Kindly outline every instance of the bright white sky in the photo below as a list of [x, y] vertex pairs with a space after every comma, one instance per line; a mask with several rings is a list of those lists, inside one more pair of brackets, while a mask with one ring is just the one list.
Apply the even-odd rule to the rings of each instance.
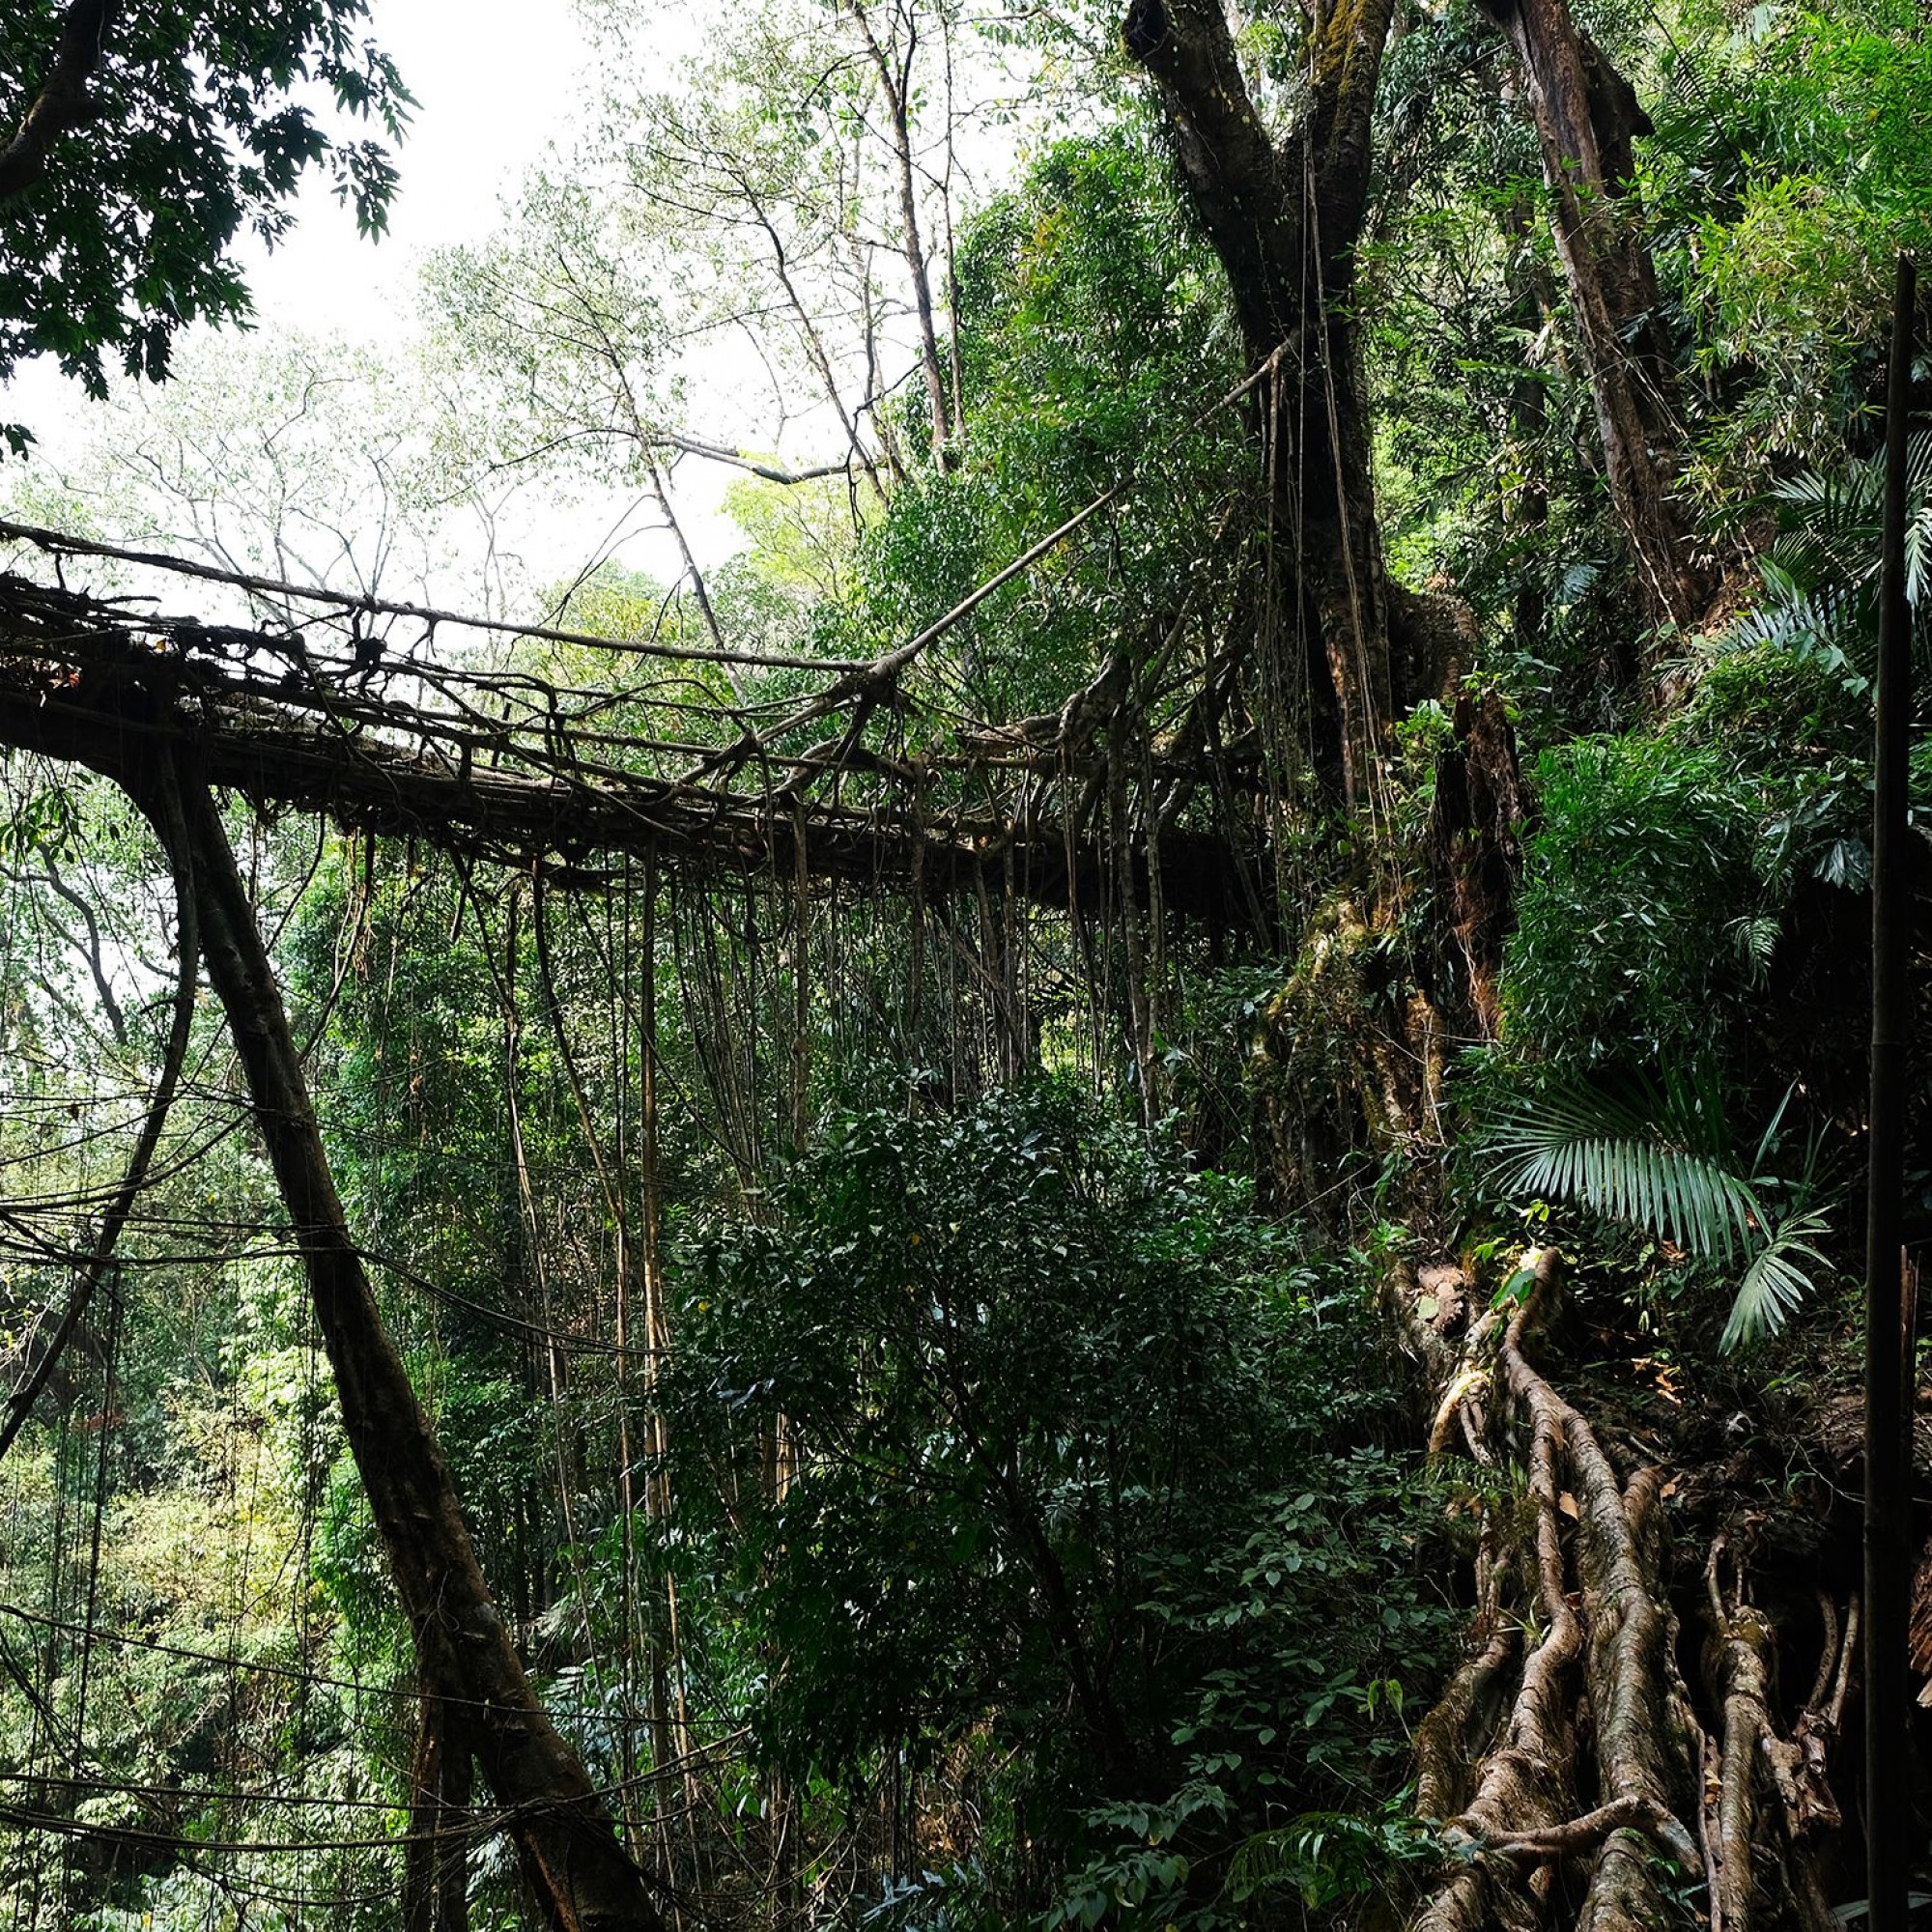
[[542, 28], [532, 32], [532, 11], [493, 0], [372, 0], [373, 37], [395, 61], [419, 105], [399, 156], [401, 186], [387, 238], [374, 245], [357, 238], [353, 217], [318, 183], [303, 199], [301, 222], [288, 242], [252, 272], [251, 282], [262, 320], [368, 341], [391, 333], [407, 323], [416, 264], [433, 247], [483, 240], [496, 224], [500, 200], [557, 135], [572, 126], [576, 79], [588, 55], [573, 10], [553, 0], [536, 10]]
[[[394, 341], [412, 327], [416, 272], [425, 255], [440, 246], [481, 241], [497, 226], [502, 202], [554, 140], [569, 141], [591, 54], [572, 6], [552, 0], [536, 9], [541, 30], [532, 32], [532, 10], [495, 0], [371, 0], [372, 36], [393, 58], [418, 104], [397, 160], [402, 179], [387, 236], [375, 244], [358, 237], [352, 213], [335, 202], [325, 181], [312, 179], [298, 202], [298, 224], [272, 254], [255, 247], [245, 256], [259, 327], [266, 334], [280, 327], [374, 345]], [[563, 581], [598, 552], [631, 506], [616, 497], [565, 512], [529, 501], [499, 540], [522, 554], [535, 582]], [[50, 454], [71, 446], [83, 431], [90, 407], [77, 389], [47, 367], [25, 369], [0, 400], [0, 415], [28, 423]], [[709, 465], [684, 465], [679, 471], [680, 514], [700, 562], [709, 566], [738, 545], [738, 533], [718, 508], [729, 475]], [[697, 44], [702, 17], [729, 0], [659, 1], [667, 66]], [[668, 537], [644, 531], [620, 546], [620, 559], [668, 580], [680, 572]]]

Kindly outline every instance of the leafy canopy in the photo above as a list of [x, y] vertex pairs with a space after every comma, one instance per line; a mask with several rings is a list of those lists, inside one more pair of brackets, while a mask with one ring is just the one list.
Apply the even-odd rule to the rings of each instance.
[[367, 17], [367, 0], [272, 0], [247, 7], [229, 0], [139, 0], [90, 7], [31, 0], [0, 15], [0, 125], [18, 151], [23, 124], [62, 78], [63, 37], [71, 21], [96, 29], [82, 38], [99, 60], [78, 83], [83, 99], [13, 192], [0, 175], [0, 381], [26, 357], [50, 354], [94, 395], [104, 394], [109, 354], [132, 375], [161, 380], [177, 334], [189, 323], [244, 321], [251, 305], [235, 251], [246, 232], [273, 244], [293, 223], [292, 199], [308, 170], [324, 167], [368, 235], [383, 231], [397, 177], [384, 146], [325, 129], [310, 103], [319, 97], [350, 119], [376, 123], [391, 140], [399, 138], [412, 100], [390, 60], [357, 33]]

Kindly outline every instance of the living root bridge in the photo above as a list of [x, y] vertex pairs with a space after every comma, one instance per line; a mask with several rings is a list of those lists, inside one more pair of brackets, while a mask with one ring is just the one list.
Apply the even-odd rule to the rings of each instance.
[[1507, 1319], [1492, 1311], [1472, 1324], [1457, 1357], [1431, 1336], [1448, 1381], [1430, 1445], [1437, 1453], [1456, 1443], [1492, 1467], [1513, 1438], [1526, 1480], [1527, 1509], [1492, 1514], [1478, 1565], [1478, 1619], [1469, 1656], [1417, 1733], [1418, 1808], [1464, 1857], [1424, 1902], [1411, 1932], [1518, 1931], [1573, 1925], [1586, 1932], [1634, 1932], [1675, 1920], [1665, 1887], [1706, 1886], [1713, 1932], [1747, 1932], [1763, 1925], [1833, 1928], [1819, 1862], [1840, 1819], [1825, 1776], [1843, 1708], [1857, 1634], [1856, 1602], [1844, 1620], [1821, 1598], [1822, 1646], [1810, 1695], [1788, 1733], [1772, 1691], [1776, 1635], [1770, 1617], [1747, 1602], [1745, 1569], [1725, 1535], [1715, 1539], [1703, 1576], [1703, 1702], [1697, 1702], [1678, 1668], [1678, 1627], [1662, 1512], [1667, 1481], [1662, 1467], [1638, 1462], [1623, 1476], [1588, 1421], [1531, 1363], [1530, 1340], [1557, 1297], [1561, 1257], [1547, 1248], [1533, 1258], [1531, 1292]]
[[[567, 866], [580, 883], [595, 855], [639, 852], [683, 868], [904, 887], [929, 895], [995, 892], [1081, 912], [1129, 900], [1223, 921], [1255, 899], [1226, 845], [1169, 829], [1152, 862], [1115, 834], [1103, 842], [1022, 811], [1006, 818], [921, 813], [920, 799], [934, 777], [866, 753], [853, 729], [835, 763], [775, 758], [739, 791], [592, 763], [611, 736], [571, 728], [551, 687], [531, 677], [318, 660], [298, 638], [137, 618], [91, 598], [0, 575], [0, 745], [88, 767], [120, 785], [153, 825], [173, 866], [183, 909], [185, 984], [198, 948], [228, 1020], [330, 1361], [347, 1435], [411, 1629], [424, 1705], [416, 1819], [460, 1846], [468, 1829], [472, 1764], [488, 1785], [532, 1889], [556, 1932], [651, 1932], [662, 1923], [651, 1882], [633, 1860], [581, 1760], [551, 1723], [487, 1586], [453, 1479], [383, 1319], [333, 1180], [278, 986], [213, 794], [226, 786], [259, 807], [323, 813], [347, 826], [411, 837], [465, 856]], [[412, 1927], [457, 1916], [462, 1861], [413, 1856], [404, 1907]], [[861, 772], [880, 802], [869, 811], [839, 801], [838, 783]], [[514, 723], [504, 690], [513, 681], [524, 709]], [[808, 775], [834, 795], [809, 798]]]
[[[565, 733], [492, 732], [478, 710], [376, 698], [351, 681], [267, 675], [234, 653], [201, 656], [99, 601], [0, 574], [0, 746], [38, 752], [124, 781], [155, 767], [174, 748], [189, 749], [202, 779], [265, 810], [322, 813], [346, 828], [414, 838], [437, 848], [521, 865], [546, 860], [580, 868], [596, 855], [647, 854], [690, 871], [847, 882], [939, 896], [992, 888], [1053, 909], [1095, 908], [1120, 896], [1112, 841], [1023, 809], [1011, 815], [920, 809], [929, 774], [894, 767], [866, 807], [806, 797], [799, 778], [780, 768], [754, 792], [646, 775], [602, 765]], [[1151, 858], [1144, 845], [1130, 855], [1126, 896], [1222, 926], [1252, 923], [1258, 900], [1251, 871], [1224, 839], [1169, 825]], [[876, 772], [882, 762], [854, 748], [848, 771]], [[262, 635], [259, 658], [271, 665], [287, 640]]]

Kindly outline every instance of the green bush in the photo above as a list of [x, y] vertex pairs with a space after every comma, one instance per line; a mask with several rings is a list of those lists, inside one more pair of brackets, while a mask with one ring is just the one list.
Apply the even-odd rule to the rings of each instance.
[[1776, 909], [1760, 866], [1761, 802], [1716, 752], [1670, 735], [1584, 739], [1540, 758], [1535, 774], [1542, 820], [1532, 838], [1503, 980], [1511, 1044], [1559, 1062], [1595, 1065], [1616, 1060], [1643, 1064], [1686, 1046], [1705, 1047], [1761, 968], [1776, 932]]
[[[1227, 1181], [1190, 1174], [1155, 1141], [1112, 1122], [1072, 1091], [1048, 1085], [944, 1118], [871, 1112], [843, 1120], [761, 1223], [710, 1227], [685, 1261], [680, 1354], [668, 1382], [684, 1552], [706, 1544], [763, 1662], [748, 1713], [762, 1751], [798, 1780], [833, 1775], [859, 1791], [882, 1762], [974, 1761], [984, 1825], [975, 1849], [990, 1921], [1208, 1926], [1235, 1921], [1221, 1889], [1232, 1846], [1318, 1806], [1371, 1803], [1395, 1781], [1406, 1747], [1400, 1707], [1424, 1698], [1455, 1621], [1426, 1578], [1440, 1501], [1380, 1440], [1402, 1434], [1400, 1397], [1379, 1368], [1362, 1291], [1312, 1264]], [[926, 1923], [941, 1905], [919, 1889], [890, 1908], [898, 1923]], [[791, 1475], [773, 1486], [767, 1458], [782, 1429]], [[942, 1917], [961, 1923], [962, 1891], [951, 1885]]]

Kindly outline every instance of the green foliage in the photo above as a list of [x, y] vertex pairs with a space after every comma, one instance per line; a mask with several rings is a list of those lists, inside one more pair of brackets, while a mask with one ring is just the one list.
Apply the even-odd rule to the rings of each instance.
[[931, 621], [1058, 524], [1131, 473], [1144, 483], [962, 625], [947, 646], [980, 716], [1003, 719], [1055, 708], [1116, 650], [1149, 653], [1175, 617], [1183, 592], [1208, 593], [1214, 579], [1196, 552], [1204, 508], [1248, 481], [1253, 453], [1231, 413], [1203, 426], [1191, 420], [1237, 380], [1238, 356], [1210, 262], [1180, 217], [1164, 161], [1130, 129], [1096, 139], [1060, 141], [1043, 152], [1013, 189], [976, 214], [959, 236], [955, 322], [965, 407], [964, 454], [955, 469], [915, 471], [862, 541], [855, 621], [867, 639], [895, 642]]
[[[763, 1751], [802, 1777], [815, 1767], [854, 1779], [879, 1751], [991, 1753], [1003, 1805], [1038, 1852], [1052, 1845], [1068, 1876], [1050, 1923], [1214, 1924], [1216, 1876], [1203, 1890], [1202, 1859], [1289, 1808], [1378, 1790], [1402, 1690], [1438, 1666], [1446, 1622], [1418, 1563], [1429, 1518], [1413, 1472], [1372, 1444], [1394, 1392], [1364, 1380], [1360, 1304], [1339, 1297], [1222, 1181], [1186, 1176], [1160, 1148], [1046, 1087], [942, 1119], [873, 1113], [843, 1119], [758, 1223], [714, 1226], [694, 1240], [683, 1273], [682, 1346], [667, 1389], [687, 1536], [709, 1545], [766, 1665], [749, 1711]], [[777, 1431], [789, 1474], [778, 1494], [759, 1492]], [[724, 1518], [704, 1502], [699, 1468], [731, 1499]], [[1017, 1910], [1012, 1868], [993, 1874]]]
[[1507, 1194], [1573, 1203], [1670, 1242], [1694, 1256], [1731, 1265], [1743, 1255], [1746, 1263], [1719, 1346], [1723, 1353], [1776, 1332], [1814, 1285], [1799, 1262], [1830, 1265], [1815, 1244], [1831, 1226], [1801, 1185], [1781, 1209], [1772, 1204], [1786, 1185], [1774, 1171], [1773, 1155], [1791, 1097], [1788, 1093], [1752, 1154], [1743, 1158], [1732, 1139], [1721, 1088], [1707, 1071], [1695, 1078], [1671, 1073], [1660, 1087], [1644, 1079], [1620, 1087], [1558, 1076], [1506, 1109], [1486, 1127], [1479, 1145], [1497, 1187]]
[[1173, 420], [1177, 402], [1217, 378], [1231, 379], [1236, 364], [1224, 303], [1210, 262], [1179, 216], [1164, 160], [1150, 145], [1122, 128], [1100, 140], [1062, 140], [1037, 157], [1019, 185], [975, 217], [962, 238], [958, 267], [960, 349], [975, 427], [992, 442], [982, 462], [1007, 473], [1018, 522], [1052, 526], [1058, 508], [1098, 493]]
[[1378, 1813], [1349, 1812], [1311, 1813], [1251, 1838], [1237, 1848], [1230, 1863], [1229, 1889], [1237, 1899], [1292, 1888], [1308, 1908], [1320, 1908], [1389, 1891], [1404, 1869], [1438, 1863], [1443, 1853], [1435, 1833], [1401, 1806], [1392, 1805]]
[[1833, 8], [1774, 2], [1743, 10], [1696, 9], [1685, 32], [1661, 53], [1657, 140], [1645, 146], [1645, 187], [1659, 213], [1663, 265], [1697, 327], [1692, 356], [1719, 402], [1705, 439], [1719, 487], [1757, 489], [1767, 458], [1779, 453], [1829, 462], [1865, 406], [1897, 252], [1923, 248], [1932, 203], [1925, 112], [1932, 49], [1922, 14], [1906, 0], [1861, 0]]
[[[1480, 656], [1461, 668], [1506, 694], [1527, 732], [1539, 738], [1610, 727], [1626, 713], [1631, 631], [1629, 572], [1599, 466], [1577, 458], [1598, 437], [1588, 373], [1568, 348], [1557, 295], [1562, 280], [1533, 126], [1509, 98], [1507, 59], [1492, 19], [1464, 0], [1418, 16], [1386, 52], [1377, 108], [1381, 204], [1361, 254], [1363, 359], [1375, 392], [1378, 509], [1390, 565], [1407, 584], [1453, 592], [1470, 606], [1482, 631]], [[1611, 11], [1595, 10], [1591, 31], [1613, 44], [1626, 24]]]
[[[634, 904], [573, 895], [555, 872], [478, 864], [464, 877], [395, 845], [330, 846], [289, 920], [281, 954], [355, 1232], [456, 1470], [487, 1570], [564, 1734], [688, 1870], [793, 1872], [850, 1921], [962, 1931], [1211, 1928], [1333, 1912], [1395, 1888], [1439, 1849], [1395, 1797], [1408, 1723], [1452, 1648], [1439, 1480], [1390, 1449], [1408, 1432], [1358, 1278], [1233, 1185], [1064, 1089], [976, 1098], [974, 923], [864, 895], [793, 901], [664, 864], [656, 984], [642, 983]], [[1103, 665], [1135, 681], [1147, 734], [1176, 772], [1217, 743], [1219, 767], [1172, 807], [1213, 810], [1275, 860], [1293, 971], [1163, 933], [1155, 966], [1166, 1093], [1202, 1160], [1338, 1189], [1332, 1150], [1290, 1105], [1396, 1124], [1358, 1086], [1376, 1018], [1423, 984], [1429, 916], [1363, 894], [1385, 853], [1431, 839], [1436, 761], [1455, 736], [1447, 694], [1416, 693], [1341, 885], [1265, 739], [1293, 737], [1300, 666], [1256, 647], [1293, 593], [1261, 531], [1253, 421], [1198, 416], [1242, 373], [1220, 271], [1176, 198], [1170, 155], [1109, 95], [1059, 126], [976, 207], [962, 186], [998, 140], [950, 63], [970, 22], [900, 10], [924, 221], [960, 409], [935, 459], [918, 382], [894, 391], [906, 350], [895, 170], [877, 165], [878, 95], [852, 12], [804, 0], [740, 19], [674, 92], [611, 101], [593, 166], [531, 183], [508, 233], [439, 263], [428, 294], [439, 347], [466, 398], [438, 439], [373, 364], [328, 366], [307, 350], [231, 361], [127, 440], [236, 557], [308, 553], [364, 520], [382, 556], [495, 465], [639, 486], [669, 511], [673, 462], [810, 428], [812, 466], [852, 464], [803, 486], [741, 482], [725, 499], [747, 546], [708, 573], [712, 617], [735, 644], [859, 657], [905, 640], [1058, 523], [1131, 474], [1104, 514], [946, 638], [867, 728], [918, 759], [920, 718], [1042, 720]], [[1742, 1095], [1793, 1070], [1765, 1043], [1804, 900], [1838, 915], [1861, 884], [1876, 471], [1866, 450], [1875, 322], [1889, 250], [1923, 228], [1924, 28], [1904, 0], [1739, 15], [1686, 0], [1674, 44], [1650, 14], [1588, 9], [1659, 132], [1641, 154], [1695, 458], [1687, 502], [1721, 535], [1771, 466], [1783, 523], [1758, 611], [1695, 646], [1681, 709], [1639, 733], [1607, 731], [1646, 698], [1627, 576], [1563, 298], [1539, 156], [1501, 39], [1468, 0], [1406, 13], [1381, 71], [1376, 204], [1357, 281], [1380, 512], [1397, 577], [1475, 611], [1463, 676], [1500, 692], [1536, 752], [1536, 809], [1490, 1110], [1493, 1184], [1642, 1229], [1731, 1291], [1726, 1349], [1776, 1329], [1812, 1289], [1824, 1222], [1778, 1156], [1779, 1117], [1752, 1151], [1732, 1142], [1730, 1088], [1616, 1077], [1634, 1065], [1720, 1065]], [[287, 1822], [325, 1839], [328, 1799], [399, 1828], [412, 1736], [407, 1634], [379, 1540], [327, 1403], [294, 1270], [250, 1245], [270, 1197], [243, 1135], [185, 1162], [155, 1228], [218, 1227], [195, 1263], [132, 1244], [111, 1452], [80, 1398], [0, 1469], [12, 1525], [4, 1599], [73, 1620], [83, 1516], [110, 1475], [99, 1605], [118, 1636], [178, 1643], [188, 1660], [103, 1646], [86, 1724], [65, 1636], [43, 1672], [61, 1722], [119, 1779], [205, 1790], [216, 1770], [259, 1788], [299, 1773]], [[387, 162], [330, 143], [287, 90], [305, 65], [348, 110], [389, 117], [407, 97], [354, 35], [359, 0], [327, 0], [203, 36], [151, 6], [101, 83], [109, 113], [69, 140], [44, 194], [0, 213], [0, 360], [52, 349], [97, 384], [118, 355], [158, 374], [182, 322], [246, 309], [229, 243], [283, 225], [299, 176], [330, 166], [380, 226]], [[84, 799], [26, 789], [1, 830], [0, 1037], [23, 1075], [4, 1158], [70, 1181], [146, 1073], [158, 913]], [[525, 645], [490, 661], [508, 690], [545, 693], [631, 770], [689, 767], [688, 740], [769, 718], [811, 679], [695, 666], [643, 696], [605, 653]], [[1102, 1060], [1121, 980], [1085, 932], [1040, 920], [1017, 997], [1051, 1065]], [[708, 641], [684, 589], [609, 568], [576, 584], [565, 621], [601, 634]], [[60, 895], [77, 879], [132, 963], [124, 1039], [86, 1025], [90, 988]], [[183, 1865], [86, 1902], [105, 1923], [216, 1924], [242, 1909]], [[371, 1927], [394, 1910], [385, 1854], [290, 1857], [291, 1883]], [[1264, 7], [1240, 55], [1268, 108], [1296, 106], [1305, 22]], [[688, 436], [707, 350], [744, 332], [763, 371]], [[0, 1768], [24, 1783], [51, 1763], [38, 1714], [0, 1699]], [[4, 1335], [57, 1303], [52, 1259], [11, 1263]], [[477, 1922], [514, 1922], [514, 1872], [499, 1846], [471, 1867]], [[1932, 442], [1916, 448], [1913, 598], [1932, 568]], [[611, 73], [640, 72], [658, 23], [614, 4]], [[51, 4], [0, 31], [0, 72], [31, 76]], [[640, 1255], [649, 1209], [680, 1230], [663, 1281]], [[963, 795], [956, 763], [924, 763], [931, 824]], [[1067, 768], [1041, 810], [1112, 809]], [[169, 1814], [186, 1833], [237, 1835], [239, 1805]], [[271, 834], [265, 897], [312, 854]], [[87, 1799], [94, 1823], [140, 1815], [125, 1793]]]
[[[108, 30], [83, 124], [58, 140], [40, 181], [0, 206], [0, 376], [30, 355], [48, 354], [96, 394], [105, 393], [105, 359], [110, 354], [132, 374], [157, 380], [167, 373], [173, 340], [186, 322], [245, 320], [249, 303], [236, 250], [245, 232], [272, 243], [290, 228], [295, 191], [311, 169], [325, 168], [367, 233], [382, 231], [397, 178], [383, 146], [326, 132], [302, 96], [318, 85], [345, 116], [377, 122], [394, 140], [412, 102], [389, 60], [359, 36], [369, 14], [365, 0], [283, 0], [265, 8], [223, 9], [161, 0], [120, 10]], [[56, 45], [71, 9], [61, 0], [8, 8], [0, 41], [0, 124], [11, 132], [52, 71]]]
[[1761, 967], [1765, 933], [1759, 922], [1776, 907], [1758, 872], [1760, 803], [1717, 752], [1668, 736], [1585, 739], [1539, 758], [1535, 774], [1542, 822], [1532, 838], [1503, 984], [1509, 1029], [1517, 1046], [1587, 1066], [1623, 1057], [1640, 1063], [1707, 1041]]
[[[1866, 698], [1875, 681], [1878, 600], [1885, 462], [1883, 450], [1832, 471], [1802, 471], [1778, 483], [1774, 493], [1782, 527], [1760, 565], [1767, 590], [1762, 604], [1732, 627], [1735, 643], [1769, 645], [1819, 660], [1825, 669], [1840, 675], [1849, 694]], [[1926, 614], [1932, 607], [1932, 438], [1921, 432], [1911, 437], [1907, 454], [1906, 592], [1921, 658], [1925, 650]]]
[[608, 199], [583, 181], [538, 176], [526, 185], [513, 228], [485, 245], [447, 249], [433, 260], [425, 278], [425, 302], [434, 341], [460, 382], [488, 398], [489, 408], [446, 419], [453, 455], [461, 465], [521, 465], [540, 452], [596, 477], [644, 480], [666, 453], [658, 440], [672, 404], [665, 355], [668, 328], [659, 289], [656, 254], [622, 202]]

